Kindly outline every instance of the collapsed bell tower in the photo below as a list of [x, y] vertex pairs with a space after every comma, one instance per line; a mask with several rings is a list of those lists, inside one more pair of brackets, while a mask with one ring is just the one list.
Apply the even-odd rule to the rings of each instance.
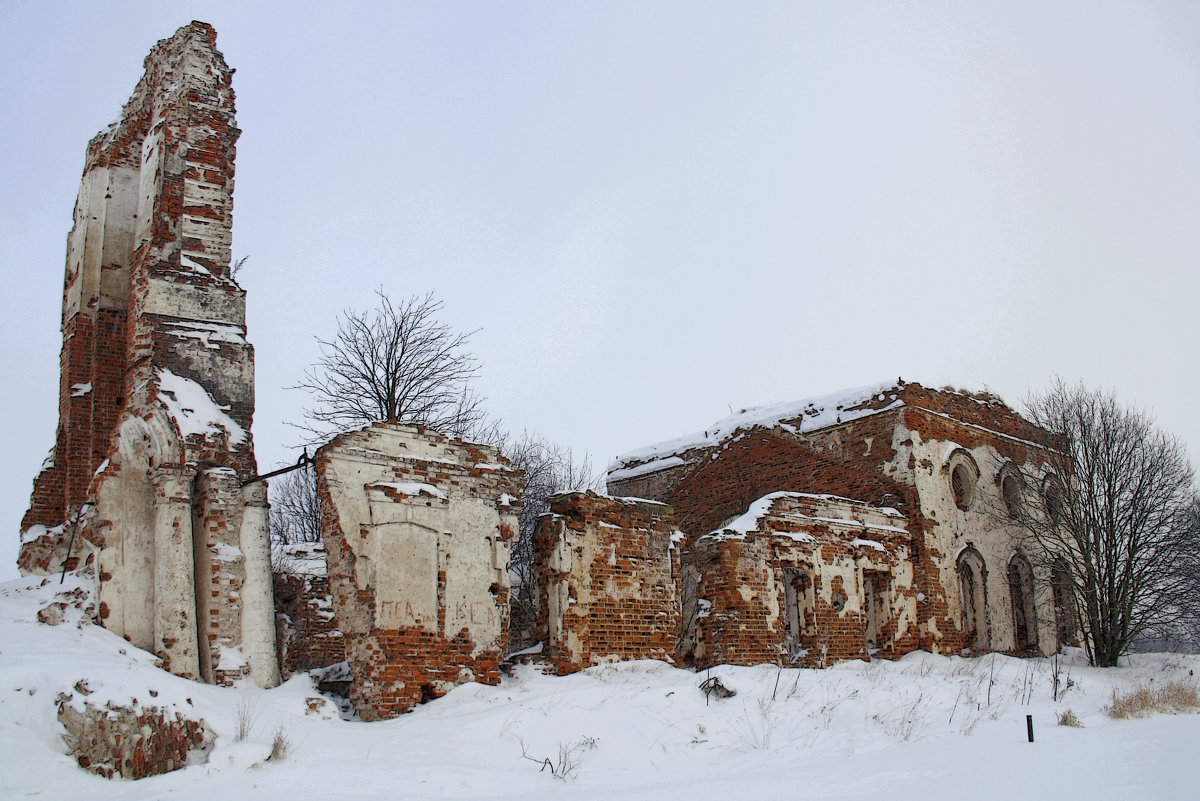
[[232, 76], [209, 24], [194, 21], [156, 44], [144, 61], [145, 72], [118, 119], [89, 142], [67, 250], [63, 305], [59, 421], [55, 446], [35, 481], [30, 507], [22, 522], [19, 568], [33, 574], [85, 566], [96, 573], [100, 622], [137, 645], [157, 653], [173, 673], [211, 682], [228, 682], [247, 675], [263, 686], [278, 684], [267, 531], [266, 485], [257, 481], [251, 429], [254, 406], [254, 351], [246, 339], [245, 294], [230, 270], [236, 128]]

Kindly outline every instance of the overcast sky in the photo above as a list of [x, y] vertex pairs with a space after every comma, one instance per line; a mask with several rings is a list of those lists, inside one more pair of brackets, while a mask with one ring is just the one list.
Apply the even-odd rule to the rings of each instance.
[[234, 75], [239, 127], [233, 253], [250, 258], [239, 277], [248, 292], [249, 337], [257, 352], [256, 445], [261, 467], [294, 461], [304, 394], [285, 390], [317, 356], [313, 335], [330, 336], [342, 309], [368, 307], [380, 286], [396, 297], [432, 291], [445, 301], [444, 320], [475, 335], [481, 390], [510, 429], [528, 428], [591, 456], [598, 470], [620, 452], [698, 429], [737, 409], [894, 378], [996, 391], [1013, 405], [1060, 373], [1147, 407], [1200, 458], [1196, 347], [1200, 325], [1200, 2], [551, 2], [407, 3], [35, 2], [0, 1], [0, 140], [5, 166], [0, 215], [0, 260], [5, 276], [1, 375], [6, 375], [0, 578], [13, 575], [19, 519], [55, 430], [64, 248], [88, 139], [119, 115], [153, 43], [195, 18], [210, 22]]

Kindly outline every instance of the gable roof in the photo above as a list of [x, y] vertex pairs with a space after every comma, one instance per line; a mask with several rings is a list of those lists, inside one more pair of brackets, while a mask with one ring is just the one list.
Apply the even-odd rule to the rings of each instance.
[[759, 427], [772, 428], [779, 426], [794, 433], [814, 431], [905, 406], [903, 381], [889, 381], [843, 390], [827, 395], [810, 397], [799, 400], [747, 408], [719, 420], [707, 429], [633, 450], [615, 458], [607, 468], [609, 481], [627, 479], [686, 463], [682, 455], [693, 450], [716, 446], [740, 432]]

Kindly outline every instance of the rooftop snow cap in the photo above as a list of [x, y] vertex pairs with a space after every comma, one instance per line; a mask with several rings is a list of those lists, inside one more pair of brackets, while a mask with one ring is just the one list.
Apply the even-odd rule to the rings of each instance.
[[640, 448], [616, 457], [608, 467], [608, 481], [624, 480], [685, 463], [681, 455], [693, 450], [715, 446], [739, 432], [761, 427], [765, 428], [782, 427], [794, 433], [810, 432], [904, 406], [903, 393], [906, 384], [900, 379], [843, 390], [827, 395], [745, 409], [719, 420], [706, 430]]

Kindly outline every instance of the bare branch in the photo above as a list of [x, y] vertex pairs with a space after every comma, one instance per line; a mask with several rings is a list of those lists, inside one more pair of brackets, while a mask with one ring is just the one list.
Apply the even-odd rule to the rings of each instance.
[[321, 542], [321, 513], [316, 484], [315, 471], [310, 468], [303, 468], [271, 480], [269, 487], [270, 506], [269, 519], [270, 538], [274, 542], [287, 544]]
[[298, 427], [310, 434], [310, 443], [321, 441], [334, 434], [379, 421], [397, 421], [421, 424], [453, 436], [467, 436], [488, 429], [482, 397], [469, 386], [480, 366], [466, 348], [474, 332], [457, 332], [436, 318], [444, 305], [431, 294], [412, 296], [394, 304], [384, 291], [378, 290], [379, 305], [368, 311], [345, 311], [341, 317], [336, 335], [330, 340], [318, 339], [322, 356], [294, 388], [312, 392], [314, 406], [305, 410], [306, 422]]

